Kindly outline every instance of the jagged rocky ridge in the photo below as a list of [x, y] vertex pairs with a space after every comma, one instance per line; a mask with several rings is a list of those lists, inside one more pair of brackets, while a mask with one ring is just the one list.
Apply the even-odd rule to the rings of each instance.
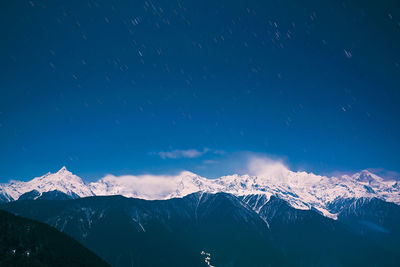
[[[294, 172], [283, 166], [274, 166], [274, 170], [264, 175], [255, 176], [245, 175], [236, 175], [224, 176], [217, 179], [208, 179], [187, 171], [175, 176], [159, 176], [149, 175], [116, 177], [108, 175], [96, 182], [84, 183], [81, 178], [71, 173], [64, 167], [56, 173], [50, 173], [27, 182], [12, 181], [9, 183], [0, 185], [0, 201], [6, 202], [21, 199], [53, 198], [57, 192], [65, 198], [72, 198], [92, 196], [122, 195], [128, 197], [140, 198], [150, 200], [159, 200], [185, 196], [192, 193], [201, 191], [211, 193], [223, 192], [239, 196], [257, 195], [258, 199], [255, 210], [260, 210], [263, 204], [267, 202], [272, 195], [285, 201], [295, 208], [304, 210], [313, 209], [328, 217], [336, 219], [338, 214], [334, 204], [341, 200], [367, 198], [365, 199], [377, 198], [389, 202], [400, 204], [400, 183], [394, 179], [386, 180], [366, 170], [362, 171], [351, 176], [345, 175], [338, 177], [327, 177], [304, 172]], [[46, 197], [46, 192], [54, 192]]]

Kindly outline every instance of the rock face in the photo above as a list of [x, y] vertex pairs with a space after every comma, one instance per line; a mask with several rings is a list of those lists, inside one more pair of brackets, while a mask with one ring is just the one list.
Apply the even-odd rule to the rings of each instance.
[[58, 197], [67, 197], [74, 198], [78, 197], [119, 195], [150, 200], [159, 200], [182, 197], [195, 192], [202, 192], [213, 193], [224, 192], [237, 196], [258, 195], [261, 201], [258, 205], [273, 196], [286, 201], [293, 208], [307, 210], [315, 210], [328, 217], [337, 219], [338, 211], [333, 204], [348, 199], [370, 199], [375, 198], [400, 205], [400, 189], [399, 182], [394, 180], [386, 180], [368, 171], [362, 171], [351, 176], [345, 175], [338, 177], [327, 177], [304, 172], [292, 172], [282, 165], [274, 167], [272, 171], [268, 171], [263, 175], [258, 176], [240, 175], [223, 176], [217, 179], [208, 179], [186, 171], [174, 176], [159, 176], [149, 175], [116, 177], [109, 175], [96, 182], [84, 183], [81, 178], [71, 173], [64, 167], [54, 174], [49, 173], [41, 177], [35, 178], [27, 182], [12, 181], [7, 184], [0, 185], [0, 201], [4, 202], [27, 198], [48, 198], [52, 196], [41, 196], [46, 192], [60, 192]]
[[[368, 220], [390, 232], [397, 233], [400, 218], [387, 219], [382, 226], [371, 218], [374, 212], [368, 207], [361, 208], [362, 214], [354, 213], [353, 209], [341, 208], [337, 220], [330, 219], [313, 210], [305, 210], [295, 209], [287, 202], [274, 196], [267, 199], [264, 195], [251, 195], [239, 197], [225, 193], [199, 193], [166, 200], [148, 200], [129, 198], [118, 196], [92, 197], [60, 201], [48, 200], [34, 200], [18, 201], [2, 204], [1, 208], [16, 214], [44, 222], [71, 236], [99, 255], [113, 266], [204, 266], [204, 256], [200, 253], [204, 251], [211, 254], [210, 264], [217, 266], [315, 266], [337, 265], [341, 266], [370, 265], [398, 266], [400, 259], [397, 252], [399, 237], [395, 235], [390, 237], [393, 242], [387, 245], [387, 234], [374, 227], [368, 229], [372, 234], [359, 233], [358, 222]], [[384, 210], [386, 214], [400, 212], [400, 207], [394, 204], [376, 200], [378, 204], [372, 205], [379, 210]]]

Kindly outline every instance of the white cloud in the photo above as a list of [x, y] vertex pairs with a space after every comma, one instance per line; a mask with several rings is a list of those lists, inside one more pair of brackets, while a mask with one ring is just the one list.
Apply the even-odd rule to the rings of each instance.
[[268, 178], [283, 179], [285, 178], [287, 173], [290, 172], [289, 168], [280, 160], [274, 160], [267, 157], [253, 157], [249, 159], [247, 169], [248, 169], [248, 173], [251, 175]]
[[162, 151], [155, 154], [159, 155], [162, 159], [166, 159], [189, 158], [196, 158], [200, 157], [209, 152], [213, 152], [212, 153], [217, 155], [221, 155], [226, 152], [219, 150], [212, 150], [208, 148], [204, 148], [203, 150], [191, 149], [186, 150], [182, 150]]
[[216, 164], [220, 162], [216, 160], [215, 160], [204, 160], [203, 163], [206, 164]]
[[94, 192], [99, 195], [116, 195], [120, 194], [129, 197], [137, 197], [137, 194], [146, 199], [163, 199], [176, 190], [178, 184], [182, 176], [193, 175], [189, 172], [185, 171], [177, 175], [154, 175], [150, 174], [140, 175], [126, 175], [120, 176], [108, 175], [101, 179], [100, 182], [91, 183]]
[[196, 158], [201, 156], [207, 152], [209, 150], [207, 149], [202, 150], [204, 151], [200, 151], [196, 149], [190, 149], [186, 150], [182, 150], [164, 151], [158, 152], [158, 154], [162, 159], [171, 158], [169, 159], [184, 158]]

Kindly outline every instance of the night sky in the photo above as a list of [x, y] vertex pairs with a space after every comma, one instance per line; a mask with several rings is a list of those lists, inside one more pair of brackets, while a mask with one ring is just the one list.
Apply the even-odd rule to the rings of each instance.
[[400, 10], [395, 1], [187, 1], [0, 1], [0, 181], [31, 178], [65, 166], [90, 181], [106, 174], [174, 173], [184, 169], [211, 177], [242, 171], [246, 156], [261, 155], [283, 160], [294, 170], [305, 170], [327, 175], [335, 171], [350, 172], [368, 168], [400, 172]]

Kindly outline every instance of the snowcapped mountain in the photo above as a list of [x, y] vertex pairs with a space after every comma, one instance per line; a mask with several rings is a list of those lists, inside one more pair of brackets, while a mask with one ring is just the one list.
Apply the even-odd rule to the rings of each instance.
[[83, 182], [81, 178], [73, 174], [64, 167], [63, 167], [56, 173], [48, 173], [40, 177], [37, 177], [27, 182], [17, 181], [12, 181], [9, 183], [0, 185], [0, 198], [6, 201], [10, 201], [17, 200], [22, 195], [29, 192], [33, 191], [38, 193], [35, 198], [40, 197], [43, 193], [53, 191], [59, 191], [68, 195], [72, 197], [81, 197], [92, 196], [94, 195], [91, 191], [89, 187]]
[[[304, 172], [294, 172], [283, 167], [265, 176], [235, 175], [225, 176], [215, 179], [208, 179], [186, 171], [176, 176], [153, 176], [149, 175], [137, 176], [127, 176], [117, 177], [109, 175], [98, 181], [89, 185], [95, 195], [123, 195], [129, 197], [141, 198], [149, 200], [156, 199], [167, 199], [175, 197], [182, 197], [195, 192], [202, 191], [211, 193], [224, 192], [238, 196], [257, 195], [262, 196], [265, 204], [272, 195], [286, 201], [293, 207], [299, 209], [316, 209], [326, 216], [336, 219], [336, 214], [331, 212], [329, 204], [338, 199], [378, 198], [390, 202], [400, 204], [400, 192], [399, 183], [394, 180], [388, 181], [366, 170], [362, 171], [351, 176], [345, 175], [338, 177], [327, 177]], [[256, 209], [262, 209], [258, 205]]]
[[64, 167], [55, 174], [50, 173], [27, 182], [21, 182], [13, 181], [7, 184], [0, 185], [0, 200], [7, 201], [17, 200], [23, 194], [35, 190], [40, 193], [57, 190], [71, 196], [77, 196], [81, 197], [92, 196], [122, 195], [128, 197], [140, 198], [148, 200], [159, 200], [185, 196], [192, 193], [200, 191], [211, 193], [224, 192], [239, 196], [258, 195], [261, 202], [254, 205], [255, 210], [261, 210], [263, 205], [267, 203], [271, 196], [284, 200], [297, 209], [316, 209], [326, 217], [336, 218], [337, 213], [332, 207], [331, 203], [340, 199], [376, 198], [389, 202], [400, 204], [400, 186], [397, 180], [386, 180], [366, 170], [362, 171], [351, 176], [345, 175], [338, 177], [327, 177], [305, 172], [295, 172], [288, 169], [284, 166], [279, 164], [265, 168], [257, 175], [236, 175], [225, 176], [215, 179], [208, 179], [187, 171], [182, 172], [176, 176], [148, 175], [133, 176], [129, 175], [116, 177], [112, 175], [108, 175], [98, 181], [87, 184], [80, 178], [70, 172]]

